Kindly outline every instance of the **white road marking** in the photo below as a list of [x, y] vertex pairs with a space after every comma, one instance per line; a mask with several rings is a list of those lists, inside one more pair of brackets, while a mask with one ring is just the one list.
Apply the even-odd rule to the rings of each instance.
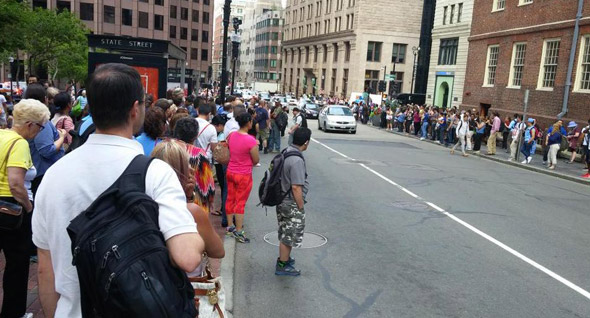
[[[396, 187], [411, 196], [419, 200], [463, 226], [513, 255], [532, 266], [577, 292], [586, 298], [590, 300], [590, 292], [582, 288], [561, 276], [515, 250], [491, 236], [443, 209], [433, 203], [429, 202], [402, 186], [367, 166], [361, 163], [360, 166], [377, 176], [386, 182]], [[349, 157], [317, 140], [312, 137], [312, 140], [327, 149], [345, 158], [356, 161], [356, 159]]]

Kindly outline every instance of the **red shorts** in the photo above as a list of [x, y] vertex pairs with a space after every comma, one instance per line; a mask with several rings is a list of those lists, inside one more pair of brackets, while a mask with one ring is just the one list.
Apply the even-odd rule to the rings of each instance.
[[245, 206], [249, 197], [253, 184], [252, 174], [242, 174], [232, 173], [231, 171], [227, 171], [227, 180], [228, 194], [226, 204], [226, 214], [244, 214]]

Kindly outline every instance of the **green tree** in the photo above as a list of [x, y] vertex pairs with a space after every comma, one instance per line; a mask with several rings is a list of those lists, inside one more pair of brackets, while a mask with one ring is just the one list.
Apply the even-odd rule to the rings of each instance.
[[[18, 73], [19, 67], [19, 50], [24, 48], [25, 42], [23, 35], [25, 29], [27, 17], [30, 12], [30, 7], [21, 1], [11, 0], [0, 0], [0, 63], [8, 63], [10, 57], [14, 57], [16, 61], [15, 66]], [[19, 75], [17, 72], [17, 78]]]
[[82, 22], [68, 11], [58, 12], [54, 10], [36, 9], [27, 18], [24, 34], [24, 39], [25, 45], [24, 49], [28, 55], [28, 65], [29, 69], [35, 69], [36, 66], [46, 66], [48, 69], [49, 78], [53, 80], [61, 78], [66, 78], [71, 80], [80, 81], [86, 77], [87, 69], [87, 40], [86, 35], [89, 31]]

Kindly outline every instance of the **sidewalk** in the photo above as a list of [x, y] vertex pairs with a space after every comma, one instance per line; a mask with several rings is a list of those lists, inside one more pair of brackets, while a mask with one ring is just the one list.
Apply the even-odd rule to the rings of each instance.
[[[566, 158], [558, 158], [558, 162], [555, 170], [551, 170], [547, 169], [547, 166], [543, 165], [542, 154], [536, 152], [533, 156], [532, 162], [529, 164], [522, 164], [521, 161], [524, 160], [522, 153], [519, 153], [519, 160], [515, 162], [507, 161], [510, 156], [509, 149], [507, 153], [505, 148], [501, 150], [502, 142], [498, 139], [496, 155], [492, 156], [486, 155], [487, 151], [487, 145], [482, 143], [481, 147], [480, 154], [475, 154], [471, 151], [468, 152], [470, 156], [475, 156], [509, 165], [549, 175], [587, 185], [590, 185], [590, 179], [582, 178], [580, 177], [587, 172], [582, 169], [586, 166], [578, 161], [571, 164], [566, 163]], [[393, 131], [387, 131], [378, 127], [368, 124], [367, 126], [390, 133], [416, 139], [420, 139], [412, 134], [400, 133], [396, 129]], [[428, 139], [423, 142], [427, 142], [445, 147], [434, 141]], [[460, 155], [461, 151], [459, 147], [456, 150], [456, 154]], [[448, 146], [449, 152], [451, 146]]]
[[[35, 263], [31, 263], [29, 273], [28, 293], [27, 302], [27, 313], [34, 313], [34, 318], [46, 318], [42, 310], [38, 294], [38, 288], [37, 271], [38, 265]], [[221, 217], [210, 215], [209, 218], [211, 223], [218, 234], [225, 241], [225, 228], [221, 227]], [[209, 258], [213, 276], [220, 276], [221, 259]], [[0, 277], [4, 277], [5, 261], [4, 253], [0, 253]], [[216, 193], [215, 207], [220, 206], [219, 203], [221, 191], [217, 185]], [[0, 280], [0, 309], [2, 305], [4, 290], [2, 286], [2, 280]]]

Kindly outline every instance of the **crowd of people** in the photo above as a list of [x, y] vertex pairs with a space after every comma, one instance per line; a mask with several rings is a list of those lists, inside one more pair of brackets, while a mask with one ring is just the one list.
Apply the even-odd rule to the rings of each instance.
[[566, 126], [559, 118], [548, 129], [543, 130], [534, 118], [527, 118], [523, 122], [523, 117], [520, 113], [502, 118], [498, 112], [493, 112], [487, 117], [474, 109], [465, 111], [454, 107], [446, 109], [430, 106], [422, 106], [411, 104], [397, 107], [387, 106], [379, 112], [368, 107], [372, 114], [379, 115], [382, 119], [380, 123], [381, 128], [392, 131], [396, 130], [401, 133], [412, 134], [423, 140], [428, 139], [451, 148], [451, 155], [460, 144], [462, 156], [468, 156], [468, 151], [472, 151], [477, 154], [481, 154], [481, 145], [485, 142], [487, 146], [487, 155], [493, 156], [497, 154], [497, 146], [509, 153], [508, 161], [516, 161], [518, 151], [522, 154], [522, 164], [530, 164], [538, 147], [542, 147], [543, 157], [543, 163], [549, 170], [554, 170], [558, 163], [557, 159], [559, 152], [566, 150], [570, 153], [569, 158], [563, 162], [570, 164], [576, 160], [577, 154], [581, 154], [587, 173], [581, 177], [590, 178], [588, 171], [590, 167], [590, 119], [587, 126], [583, 127], [574, 121], [570, 121]]
[[[80, 247], [73, 248], [68, 226], [72, 220], [85, 213], [114, 186], [140, 155], [157, 159], [148, 164], [145, 174], [145, 194], [159, 206], [157, 225], [165, 242], [170, 259], [169, 265], [186, 273], [192, 284], [209, 275], [207, 257], [224, 258], [223, 243], [210, 220], [210, 215], [217, 216], [227, 235], [242, 243], [251, 242], [245, 231], [245, 210], [253, 185], [252, 173], [262, 155], [305, 151], [312, 135], [298, 109], [294, 108], [288, 147], [281, 147], [281, 139], [287, 130], [289, 109], [278, 103], [272, 105], [255, 97], [247, 101], [229, 95], [225, 101], [213, 98], [209, 92], [202, 91], [187, 97], [182, 89], [170, 90], [165, 98], [156, 99], [144, 93], [139, 74], [133, 68], [120, 64], [104, 64], [90, 76], [87, 88], [76, 97], [55, 88], [33, 83], [29, 84], [22, 99], [6, 115], [6, 120], [0, 132], [0, 206], [12, 212], [0, 214], [0, 249], [6, 257], [3, 286], [5, 293], [0, 317], [33, 317], [26, 310], [29, 263], [38, 262], [39, 296], [46, 315], [60, 317], [81, 317], [85, 304], [74, 265], [76, 252]], [[303, 156], [295, 156], [285, 159], [281, 186], [284, 192], [283, 203], [277, 206], [280, 246], [275, 271], [276, 275], [299, 276], [290, 249], [302, 244], [305, 214], [303, 205], [308, 186]], [[101, 269], [109, 266], [107, 260], [111, 252], [118, 258], [125, 257], [125, 245], [121, 242], [106, 253]], [[216, 189], [220, 189], [219, 204], [215, 204]], [[195, 286], [195, 297], [202, 294]], [[143, 272], [145, 281], [151, 277]]]

